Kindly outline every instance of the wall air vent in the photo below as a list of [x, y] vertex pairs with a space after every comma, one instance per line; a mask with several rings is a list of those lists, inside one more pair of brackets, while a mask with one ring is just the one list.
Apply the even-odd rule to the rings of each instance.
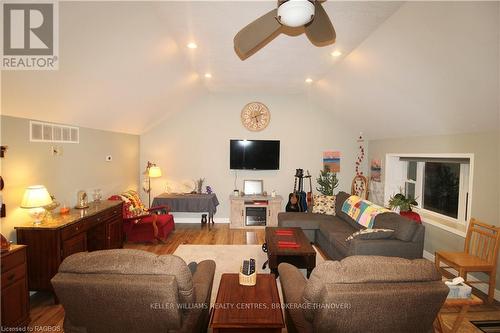
[[30, 121], [30, 142], [45, 142], [68, 143], [79, 143], [79, 128], [77, 127], [56, 124], [34, 121]]

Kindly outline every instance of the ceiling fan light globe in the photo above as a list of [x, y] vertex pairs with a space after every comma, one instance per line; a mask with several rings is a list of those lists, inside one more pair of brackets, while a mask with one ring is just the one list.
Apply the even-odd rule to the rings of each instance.
[[285, 2], [278, 7], [277, 16], [279, 22], [284, 25], [290, 27], [298, 27], [303, 26], [312, 21], [315, 12], [315, 8], [313, 4], [307, 0], [290, 0]]

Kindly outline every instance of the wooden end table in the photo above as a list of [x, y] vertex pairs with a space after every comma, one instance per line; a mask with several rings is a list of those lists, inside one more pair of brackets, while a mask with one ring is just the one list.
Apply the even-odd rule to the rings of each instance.
[[441, 311], [438, 315], [435, 322], [435, 327], [438, 332], [443, 333], [453, 333], [457, 332], [470, 306], [483, 304], [483, 301], [475, 295], [471, 295], [471, 297], [466, 299], [454, 298], [447, 298], [444, 304], [443, 303], [443, 308], [450, 307], [459, 307], [460, 311], [451, 327], [445, 324], [442, 318]]
[[255, 286], [245, 286], [239, 285], [239, 281], [238, 274], [222, 274], [215, 304], [212, 313], [210, 326], [213, 328], [213, 333], [260, 332], [278, 333], [285, 327], [281, 308], [281, 304], [276, 283], [275, 277], [270, 274], [257, 274], [257, 282]]
[[[268, 261], [271, 272], [278, 276], [278, 272], [277, 268], [280, 263], [289, 263], [298, 268], [307, 269], [307, 277], [309, 277], [316, 264], [316, 252], [310, 243], [310, 241], [300, 227], [266, 227], [265, 232], [265, 240], [267, 244], [267, 249]], [[285, 248], [279, 247], [278, 242], [279, 240], [288, 241], [294, 241], [300, 246], [297, 248]], [[292, 236], [285, 236], [277, 235], [275, 231], [281, 229], [292, 230], [293, 234]]]

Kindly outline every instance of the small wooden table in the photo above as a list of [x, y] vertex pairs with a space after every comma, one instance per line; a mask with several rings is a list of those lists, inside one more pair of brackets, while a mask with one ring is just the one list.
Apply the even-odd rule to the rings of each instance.
[[245, 286], [239, 285], [238, 274], [223, 274], [220, 283], [215, 304], [212, 313], [210, 326], [213, 328], [213, 333], [260, 332], [280, 332], [285, 326], [275, 277], [270, 274], [257, 274], [257, 282], [255, 286]]
[[476, 305], [480, 305], [484, 302], [475, 295], [471, 295], [471, 297], [466, 299], [454, 298], [447, 298], [444, 304], [443, 303], [443, 308], [448, 307], [459, 307], [460, 311], [455, 320], [452, 327], [450, 327], [444, 323], [441, 312], [438, 314], [435, 327], [438, 332], [445, 333], [453, 333], [457, 332], [470, 306]]
[[[302, 268], [307, 270], [307, 277], [309, 277], [316, 264], [316, 252], [311, 245], [309, 240], [305, 235], [301, 228], [297, 227], [286, 227], [282, 228], [276, 227], [267, 227], [265, 231], [265, 240], [267, 244], [268, 252], [268, 261], [270, 270], [277, 278], [278, 274], [277, 269], [279, 264], [284, 262], [292, 264], [298, 268]], [[300, 246], [297, 248], [285, 248], [279, 247], [278, 242], [279, 240], [288, 241], [294, 241]], [[293, 234], [292, 236], [285, 236], [277, 235], [275, 231], [281, 229], [292, 230]]]

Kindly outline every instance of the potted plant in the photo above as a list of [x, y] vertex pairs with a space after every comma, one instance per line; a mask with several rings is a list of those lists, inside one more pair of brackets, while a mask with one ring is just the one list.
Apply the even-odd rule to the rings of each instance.
[[319, 187], [316, 188], [321, 194], [331, 196], [333, 195], [333, 191], [338, 185], [338, 181], [337, 176], [335, 172], [331, 172], [329, 166], [325, 165], [323, 170], [320, 171], [320, 175], [319, 176], [316, 180], [317, 182]]
[[389, 208], [393, 210], [398, 211], [400, 215], [408, 218], [418, 223], [421, 223], [421, 219], [418, 213], [412, 211], [412, 207], [419, 205], [415, 199], [408, 197], [401, 193], [397, 193], [389, 199]]

